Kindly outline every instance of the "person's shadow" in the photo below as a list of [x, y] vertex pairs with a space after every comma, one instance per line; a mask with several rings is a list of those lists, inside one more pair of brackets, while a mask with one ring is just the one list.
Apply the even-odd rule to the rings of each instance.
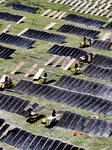
[[33, 117], [31, 121], [30, 116], [26, 121], [26, 122], [33, 123], [45, 117], [45, 115], [40, 115], [38, 117], [38, 115], [34, 117], [34, 119]]
[[50, 129], [54, 127], [54, 125], [55, 127], [58, 121], [56, 120], [57, 121], [52, 121], [49, 125], [45, 125], [47, 126], [45, 127]]

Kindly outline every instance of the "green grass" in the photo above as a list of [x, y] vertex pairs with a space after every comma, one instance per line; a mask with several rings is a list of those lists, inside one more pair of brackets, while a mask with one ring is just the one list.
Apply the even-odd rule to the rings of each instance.
[[[49, 73], [55, 73], [60, 76], [53, 77], [56, 81], [63, 75], [67, 75], [89, 80], [99, 81], [94, 79], [89, 78], [82, 75], [74, 75], [71, 70], [63, 71], [59, 66], [53, 69], [52, 64], [44, 67], [44, 63], [52, 56], [46, 53], [54, 44], [53, 43], [37, 40], [35, 44], [31, 48], [27, 49], [23, 49], [15, 46], [1, 43], [1, 45], [11, 48], [16, 49], [16, 54], [12, 54], [10, 59], [5, 60], [0, 58], [0, 76], [7, 74], [11, 76], [15, 85], [22, 79], [26, 79], [32, 81], [32, 77], [38, 70], [34, 70], [31, 77], [25, 78], [23, 76], [26, 71], [35, 63], [37, 63], [39, 68], [44, 68]], [[18, 25], [12, 22], [0, 20], [1, 27], [0, 25], [0, 33], [4, 30], [8, 24], [11, 24], [12, 26], [8, 32], [10, 34], [16, 35], [20, 32], [25, 28], [30, 28], [39, 30], [43, 30], [50, 22], [54, 22], [58, 23], [51, 29], [46, 32], [55, 33], [68, 36], [68, 37], [62, 45], [77, 47], [81, 46], [79, 42], [83, 40], [83, 38], [76, 36], [55, 31], [62, 25], [65, 24], [70, 24], [87, 28], [86, 26], [74, 23], [56, 19], [48, 18], [45, 16], [41, 18], [41, 14], [50, 8], [50, 9], [60, 11], [67, 11], [67, 13], [75, 13], [69, 11], [70, 7], [69, 5], [65, 6], [60, 4], [48, 3], [48, 0], [41, 0], [35, 1], [37, 0], [28, 1], [30, 0], [25, 0], [23, 4], [34, 6], [34, 5], [41, 8], [41, 13], [30, 14], [22, 12], [11, 10], [12, 6], [10, 7], [5, 7], [6, 2], [0, 5], [0, 11], [6, 11], [11, 13], [25, 16], [26, 18], [23, 23], [18, 24]], [[104, 138], [86, 134], [80, 135], [79, 133], [75, 136], [73, 136], [73, 131], [57, 127], [49, 129], [44, 126], [46, 125], [41, 124], [41, 120], [40, 120], [33, 124], [29, 124], [26, 119], [18, 115], [14, 114], [1, 110], [0, 111], [0, 117], [6, 119], [6, 122], [13, 124], [16, 126], [20, 127], [25, 130], [29, 131], [33, 133], [42, 135], [43, 136], [47, 136], [51, 138], [57, 139], [82, 147], [86, 148], [90, 150], [98, 150], [106, 148], [106, 150], [112, 150], [112, 135], [108, 138]], [[98, 114], [75, 108], [65, 105], [59, 104], [61, 103], [50, 102], [46, 100], [26, 95], [22, 95], [15, 93], [10, 93], [7, 91], [2, 91], [4, 93], [16, 96], [27, 99], [31, 101], [30, 105], [36, 102], [41, 106], [45, 106], [49, 109], [46, 109], [41, 112], [47, 116], [51, 115], [51, 111], [54, 107], [58, 110], [63, 109], [61, 110], [66, 110], [86, 116], [91, 115], [91, 117], [98, 116]], [[104, 51], [91, 48], [86, 48], [86, 50], [95, 54], [99, 54], [106, 55], [112, 57], [112, 51]], [[24, 66], [20, 69], [18, 74], [10, 75], [10, 73], [21, 61], [25, 62]], [[81, 14], [87, 17], [98, 19], [109, 22], [106, 17], [101, 17], [88, 14]], [[15, 148], [0, 142], [0, 146], [6, 149], [11, 150], [17, 149]], [[109, 31], [101, 29], [94, 29], [99, 30], [102, 32], [98, 35], [98, 39], [102, 39], [103, 35]], [[112, 120], [112, 118], [103, 115], [99, 115], [100, 119], [108, 120]], [[31, 56], [37, 57], [37, 59], [29, 57]], [[88, 27], [90, 30], [95, 28]], [[50, 85], [54, 85], [55, 82], [50, 84]], [[38, 83], [42, 83], [41, 79]], [[100, 81], [101, 82], [106, 83], [106, 81]], [[106, 84], [112, 84], [111, 82]], [[79, 12], [75, 14], [80, 14]], [[73, 64], [72, 68], [75, 65]], [[33, 23], [33, 19], [35, 20]]]

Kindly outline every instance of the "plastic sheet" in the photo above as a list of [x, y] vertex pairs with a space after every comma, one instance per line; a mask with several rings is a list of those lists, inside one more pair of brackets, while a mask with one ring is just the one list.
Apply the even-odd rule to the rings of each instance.
[[73, 120], [76, 114], [75, 113], [71, 113], [68, 117], [67, 119], [62, 126], [64, 128], [68, 128], [68, 127]]
[[16, 113], [20, 115], [24, 110], [26, 107], [30, 102], [29, 100], [25, 100], [27, 101], [23, 101], [25, 102], [20, 106], [16, 112]]
[[18, 99], [18, 103], [16, 103], [15, 107], [12, 109], [11, 110], [12, 113], [16, 113], [18, 109], [24, 102], [24, 100], [21, 100], [19, 97]]
[[50, 148], [50, 147], [54, 141], [55, 140], [49, 139], [48, 139], [47, 143], [46, 143], [42, 149], [42, 150], [46, 150]]
[[112, 22], [111, 21], [108, 25], [107, 23], [107, 26], [103, 29], [106, 30], [112, 31]]
[[35, 136], [37, 135], [31, 134], [22, 146], [21, 149], [22, 150], [24, 150], [28, 148], [33, 140], [37, 137]]
[[101, 104], [103, 100], [100, 98], [100, 100], [99, 98], [93, 106], [92, 104], [92, 107], [88, 110], [90, 111], [94, 111], [96, 108], [97, 107]]
[[8, 21], [17, 22], [24, 16], [16, 15], [12, 14], [8, 12], [0, 12], [0, 19]]
[[74, 97], [77, 95], [74, 93], [70, 93], [70, 94], [65, 100], [63, 103], [64, 104], [68, 104], [72, 102]]
[[97, 97], [93, 97], [93, 98], [85, 107], [86, 110], [90, 110], [91, 108], [96, 102], [99, 98]]
[[3, 101], [0, 101], [0, 107], [1, 109], [6, 102], [7, 102], [10, 97], [11, 96], [8, 95], [4, 96], [5, 97], [1, 100]]
[[9, 100], [0, 108], [6, 110], [9, 105], [10, 107], [11, 102], [14, 100], [14, 96], [9, 96], [11, 97], [7, 99]]
[[79, 107], [87, 97], [87, 95], [82, 95], [82, 97], [80, 97], [76, 103], [75, 102], [74, 107]]
[[5, 119], [0, 119], [0, 128], [2, 126], [5, 121]]
[[79, 57], [84, 55], [85, 52], [87, 52], [83, 50], [78, 48], [65, 46], [60, 46], [55, 44], [55, 45], [48, 50], [47, 53], [53, 54], [57, 55], [62, 56], [62, 54], [65, 56], [69, 56], [78, 60], [81, 59]]
[[57, 149], [61, 149], [60, 150], [64, 148], [66, 144], [66, 143], [61, 142]]
[[97, 120], [95, 119], [90, 119], [89, 121], [82, 131], [82, 132], [87, 133], [89, 133], [91, 128], [95, 122]]
[[102, 122], [102, 120], [98, 120], [100, 119], [96, 120], [95, 124], [94, 124], [89, 133], [91, 134], [95, 134], [96, 132], [99, 128]]
[[67, 15], [64, 19], [64, 20], [74, 22], [81, 24], [82, 24], [93, 27], [98, 28], [99, 28], [107, 22], [105, 22], [100, 20], [88, 18], [86, 17], [74, 14], [71, 14]]
[[77, 106], [79, 107], [77, 108], [84, 109], [88, 102], [89, 103], [90, 102], [93, 97], [94, 96], [88, 95], [87, 96], [84, 101], [79, 105], [81, 106]]
[[0, 45], [0, 58], [6, 59], [9, 58], [10, 55], [15, 52], [15, 49], [11, 49], [11, 48], [4, 47]]
[[64, 150], [68, 150], [69, 149], [70, 150], [73, 146], [74, 145], [67, 144], [65, 148], [64, 149]]
[[57, 124], [57, 126], [62, 126], [62, 124], [63, 124], [70, 113], [71, 112], [65, 111], [63, 115], [60, 119]]
[[13, 145], [17, 145], [15, 144], [19, 141], [23, 134], [25, 134], [25, 132], [26, 131], [22, 130], [16, 135], [18, 136], [14, 136], [16, 137], [11, 141], [10, 145], [15, 146]]
[[59, 100], [60, 103], [64, 103], [62, 102], [64, 101], [69, 97], [71, 93], [70, 92], [66, 92]]
[[62, 43], [67, 37], [68, 36], [62, 35], [51, 33], [49, 33], [44, 31], [40, 31], [33, 29], [29, 29], [29, 30], [22, 34], [22, 36], [25, 36], [29, 38], [37, 39], [46, 41], [58, 43]]
[[105, 100], [103, 100], [101, 104], [99, 106], [94, 112], [98, 113], [105, 108], [109, 101]]
[[65, 91], [63, 90], [61, 90], [60, 93], [59, 92], [55, 98], [54, 96], [54, 101], [57, 102], [59, 101], [61, 97], [65, 94]]
[[81, 130], [83, 127], [88, 118], [89, 117], [83, 116], [82, 117], [80, 121], [76, 127], [75, 130], [77, 131], [81, 131]]
[[12, 7], [13, 10], [25, 12], [33, 14], [34, 13], [38, 10], [40, 9], [40, 8], [28, 6], [20, 4], [15, 4], [17, 5], [14, 5], [13, 9]]
[[110, 101], [106, 106], [105, 108], [100, 111], [101, 114], [105, 114], [112, 106], [112, 101]]
[[112, 122], [109, 122], [108, 126], [104, 132], [102, 136], [105, 137], [109, 137], [111, 135], [112, 131]]
[[[27, 39], [19, 36], [15, 36], [10, 34], [2, 33], [0, 36], [0, 42], [3, 43], [4, 43], [16, 46], [21, 47], [27, 49], [36, 42], [35, 40]], [[8, 35], [8, 40], [7, 38]], [[24, 41], [24, 45], [23, 43]]]
[[[69, 25], [65, 24], [67, 25], [63, 25], [58, 29], [56, 30], [59, 32], [61, 32], [68, 33], [80, 36], [85, 36], [83, 35], [90, 37], [94, 39], [100, 32], [100, 31], [86, 29], [84, 28], [78, 27], [71, 25]], [[88, 33], [85, 32], [89, 31], [88, 32]], [[72, 31], [71, 29], [72, 27]]]
[[51, 147], [48, 149], [51, 150], [56, 149], [61, 142], [59, 140], [55, 140]]
[[42, 137], [42, 138], [35, 148], [36, 150], [40, 150], [48, 139], [47, 137]]
[[56, 44], [52, 46], [47, 52], [48, 53], [53, 54], [57, 51], [60, 46]]
[[34, 140], [29, 147], [29, 149], [33, 149], [31, 150], [35, 149], [36, 145], [38, 145], [40, 143], [42, 136], [37, 136]]
[[102, 135], [104, 132], [108, 124], [108, 122], [104, 120], [99, 128], [95, 134], [95, 135], [99, 136], [103, 136]]
[[5, 124], [5, 126], [4, 124], [0, 130], [0, 136], [2, 136], [2, 135], [5, 131], [10, 125], [9, 124]]
[[82, 116], [78, 114], [77, 114], [71, 124], [70, 123], [69, 129], [74, 130], [77, 125], [77, 124], [81, 118]]
[[20, 148], [21, 148], [22, 145], [30, 135], [30, 133], [28, 132], [26, 132], [17, 143], [15, 146], [15, 147]]

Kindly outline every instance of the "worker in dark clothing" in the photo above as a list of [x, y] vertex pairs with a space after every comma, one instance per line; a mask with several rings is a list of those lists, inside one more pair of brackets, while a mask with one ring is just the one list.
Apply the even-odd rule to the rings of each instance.
[[89, 53], [87, 52], [85, 52], [85, 61], [88, 62], [88, 57]]
[[44, 78], [45, 77], [43, 82], [45, 85], [46, 81], [46, 78], [48, 74], [47, 73], [46, 71], [44, 74]]
[[90, 60], [91, 58], [90, 62], [92, 62], [93, 57], [93, 53], [90, 53]]
[[84, 37], [84, 42], [88, 41], [87, 40], [87, 37], [85, 35]]
[[47, 72], [45, 72], [44, 75], [44, 77], [47, 77]]
[[91, 38], [89, 36], [88, 40], [91, 46]]
[[33, 107], [31, 105], [29, 108], [29, 115], [30, 115], [33, 109]]
[[75, 69], [79, 68], [78, 67], [78, 63], [75, 63]]
[[8, 76], [5, 77], [5, 82], [8, 82]]
[[56, 109], [54, 108], [52, 112], [52, 116], [56, 116]]

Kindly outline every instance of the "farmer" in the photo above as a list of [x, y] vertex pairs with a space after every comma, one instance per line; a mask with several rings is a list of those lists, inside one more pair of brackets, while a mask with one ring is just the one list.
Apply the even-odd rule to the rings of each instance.
[[56, 116], [56, 109], [54, 108], [52, 112], [52, 116]]

